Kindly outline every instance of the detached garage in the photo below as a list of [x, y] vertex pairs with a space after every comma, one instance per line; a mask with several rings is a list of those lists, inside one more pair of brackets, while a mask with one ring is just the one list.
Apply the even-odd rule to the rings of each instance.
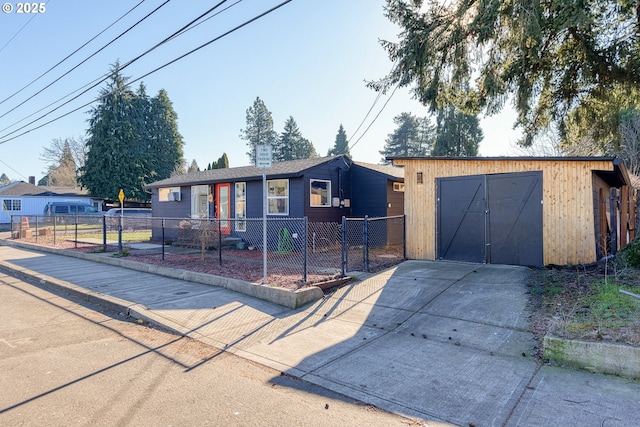
[[521, 157], [481, 158], [392, 158], [393, 164], [405, 168], [405, 207], [407, 234], [407, 256], [412, 259], [439, 259], [487, 263], [521, 265], [567, 265], [592, 263], [601, 257], [615, 252], [635, 236], [635, 211], [628, 173], [621, 160], [613, 158], [525, 158]]

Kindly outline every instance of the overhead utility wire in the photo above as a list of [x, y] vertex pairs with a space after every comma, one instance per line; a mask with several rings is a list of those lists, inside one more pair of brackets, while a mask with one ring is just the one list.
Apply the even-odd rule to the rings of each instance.
[[130, 84], [132, 84], [176, 62], [209, 45], [222, 38], [267, 15], [278, 9], [283, 6], [292, 1], [293, 0], [285, 0], [285, 1], [263, 13], [239, 25], [217, 37], [184, 54], [165, 64], [132, 81]]
[[[10, 38], [0, 49], [0, 52], [6, 48], [18, 35], [26, 26], [30, 24], [33, 19], [40, 14], [33, 14], [31, 18]], [[46, 1], [45, 5], [49, 3], [49, 0]]]
[[[236, 27], [204, 44], [152, 71], [126, 85], [129, 86], [133, 83], [179, 60], [224, 37], [269, 14], [292, 1], [293, 0], [286, 0], [280, 4], [257, 16]], [[77, 108], [59, 116], [49, 121], [10, 138], [4, 139], [9, 135], [0, 136], [0, 144], [2, 144], [17, 138], [54, 122], [96, 102], [108, 95], [105, 94]], [[66, 104], [77, 98], [69, 100]]]
[[26, 85], [6, 98], [0, 101], [0, 105], [12, 98], [33, 84], [60, 65], [65, 61], [75, 54], [94, 40], [105, 32], [129, 14], [139, 6], [146, 0], [142, 0], [136, 5], [115, 21], [101, 31], [89, 40], [83, 44], [63, 59]]
[[[70, 103], [108, 79], [114, 73], [108, 73], [96, 79], [77, 90], [57, 100], [27, 117], [28, 118], [49, 107], [78, 91], [85, 87], [86, 89], [74, 97], [55, 108], [17, 129], [4, 135], [0, 136], [0, 139], [5, 138], [31, 125], [56, 111], [62, 107]], [[178, 35], [187, 31], [186, 29], [194, 23], [214, 10], [227, 0], [222, 1], [166, 38], [162, 41], [142, 54], [122, 65], [119, 69], [122, 70], [163, 44], [174, 38]], [[8, 126], [0, 131], [0, 133], [25, 120], [25, 118]], [[81, 107], [87, 106], [101, 98], [98, 98]], [[38, 129], [40, 126], [33, 129]]]
[[[383, 93], [385, 93], [388, 88], [388, 83], [384, 88], [384, 89], [379, 91], [376, 97], [368, 111], [362, 120], [357, 128], [347, 142], [347, 147], [349, 144], [363, 125], [377, 103], [381, 97]], [[363, 135], [355, 142], [357, 143], [368, 130], [371, 126], [371, 123], [364, 132]], [[389, 75], [395, 67], [395, 62], [389, 73]], [[379, 112], [374, 121], [376, 120], [380, 113]], [[386, 107], [386, 102], [385, 105]], [[383, 108], [384, 110], [384, 105]]]
[[[106, 74], [92, 81], [36, 111], [22, 119], [21, 119], [0, 130], [1, 133], [46, 109], [54, 105], [68, 97], [86, 88], [89, 88], [77, 96], [55, 109], [20, 128], [15, 130], [12, 132], [1, 137], [0, 139], [18, 131], [34, 123], [65, 105], [76, 99], [83, 94], [92, 89], [110, 77], [112, 73], [106, 73]], [[236, 5], [243, 0], [237, 0], [236, 2], [204, 20], [187, 28], [190, 24], [196, 21], [220, 5], [218, 5], [203, 14], [170, 36], [165, 39], [165, 42], [177, 37], [181, 35]], [[121, 69], [130, 64], [126, 64], [119, 69]], [[154, 49], [149, 49], [145, 54], [149, 52]], [[160, 43], [154, 47], [155, 48], [163, 43]]]
[[374, 101], [366, 114], [362, 120], [357, 128], [347, 142], [347, 146], [353, 137], [354, 138], [357, 133], [363, 125], [376, 104], [382, 95], [382, 91], [379, 91]]
[[349, 147], [350, 150], [361, 140], [368, 131], [378, 118], [389, 102], [400, 85], [398, 83], [394, 89], [387, 100], [373, 120], [365, 130], [361, 136]]
[[93, 57], [123, 36], [142, 22], [158, 11], [161, 8], [172, 0], [164, 0], [166, 1], [149, 13], [133, 25], [113, 39], [108, 43], [89, 56], [53, 81], [25, 100], [6, 112], [0, 116], [1, 119], [13, 111], [32, 99], [44, 91], [79, 67]]

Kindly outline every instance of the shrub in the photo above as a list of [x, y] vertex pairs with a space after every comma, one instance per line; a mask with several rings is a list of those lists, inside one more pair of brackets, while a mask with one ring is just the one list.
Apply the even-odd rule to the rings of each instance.
[[621, 249], [618, 253], [618, 259], [625, 267], [640, 268], [640, 236], [637, 236], [636, 238]]

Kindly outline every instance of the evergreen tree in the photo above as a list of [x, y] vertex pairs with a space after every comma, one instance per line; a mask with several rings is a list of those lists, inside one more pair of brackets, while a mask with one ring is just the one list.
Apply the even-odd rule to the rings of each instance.
[[470, 157], [478, 155], [478, 148], [479, 144], [483, 138], [483, 134], [478, 121], [477, 116], [465, 114], [461, 112], [456, 108], [452, 106], [439, 112], [437, 119], [436, 137], [432, 153], [433, 156], [447, 156], [451, 157], [462, 156], [466, 156]]
[[350, 152], [349, 150], [347, 136], [342, 124], [341, 123], [337, 134], [333, 148], [330, 149], [327, 154], [328, 156], [344, 154], [350, 157]]
[[188, 173], [193, 172], [197, 172], [199, 171], [199, 167], [195, 159], [193, 159], [188, 169], [187, 170]]
[[11, 182], [7, 175], [4, 173], [3, 172], [1, 176], [0, 174], [0, 186], [4, 186], [9, 184]]
[[252, 164], [256, 164], [256, 145], [274, 145], [277, 139], [277, 134], [273, 129], [273, 121], [271, 113], [261, 99], [257, 97], [253, 104], [246, 112], [246, 128], [241, 130], [241, 138], [247, 141], [249, 148], [248, 155]]
[[[483, 110], [490, 115], [500, 111], [511, 94], [518, 115], [516, 125], [524, 131], [523, 144], [530, 145], [537, 133], [554, 123], [560, 126], [574, 108], [586, 101], [606, 100], [612, 89], [632, 90], [640, 79], [640, 45], [638, 41], [639, 14], [636, 2], [612, 0], [504, 2], [497, 1], [387, 0], [385, 15], [401, 29], [398, 42], [382, 42], [390, 58], [395, 65], [390, 74], [379, 81], [369, 83], [375, 90], [385, 90], [391, 85], [412, 86], [417, 98], [434, 111], [448, 105], [456, 105], [462, 112], [476, 114]], [[610, 133], [618, 132], [613, 126]]]
[[102, 90], [99, 104], [90, 111], [87, 145], [87, 158], [85, 164], [80, 170], [80, 181], [92, 195], [115, 199], [122, 188], [127, 198], [137, 200], [147, 200], [149, 196], [142, 187], [152, 181], [167, 178], [180, 167], [182, 160], [182, 138], [177, 129], [177, 117], [165, 91], [161, 89], [156, 98], [147, 97], [145, 86], [141, 84], [136, 94], [130, 90], [116, 63], [113, 67], [107, 87]]
[[218, 160], [216, 163], [216, 169], [230, 168], [229, 167], [229, 162], [228, 157], [226, 153], [223, 153], [223, 154]]
[[47, 180], [45, 185], [54, 186], [75, 187], [77, 182], [77, 169], [75, 161], [72, 154], [69, 142], [65, 141], [62, 152], [58, 161], [57, 165], [50, 165], [46, 176]]
[[218, 160], [208, 164], [207, 169], [208, 170], [227, 168], [229, 168], [229, 162], [228, 157], [226, 153], [223, 153], [223, 154]]
[[183, 157], [184, 140], [178, 129], [178, 117], [169, 98], [168, 94], [165, 89], [160, 89], [155, 97], [151, 99], [150, 114], [150, 123], [149, 127], [151, 130], [149, 149], [153, 156], [149, 158], [148, 170], [150, 171], [149, 182], [170, 177], [175, 168], [181, 164]]
[[310, 141], [303, 137], [294, 118], [290, 116], [285, 123], [284, 131], [282, 133], [273, 149], [273, 161], [285, 161], [303, 159], [317, 157], [317, 154], [313, 145]]
[[391, 162], [385, 159], [388, 157], [416, 157], [428, 155], [433, 137], [433, 128], [427, 118], [420, 118], [405, 112], [395, 117], [394, 122], [397, 126], [393, 133], [388, 135], [383, 150], [379, 152], [383, 156], [381, 162], [388, 165]]
[[[87, 147], [84, 138], [80, 137], [77, 138], [71, 137], [69, 138], [56, 138], [52, 139], [48, 147], [44, 148], [41, 154], [40, 159], [46, 162], [47, 166], [47, 175], [54, 169], [56, 169], [62, 165], [62, 163], [70, 164], [69, 160], [62, 161], [62, 159], [71, 159], [74, 169], [74, 175], [78, 173], [78, 169], [84, 165], [87, 155]], [[77, 181], [77, 177], [73, 177], [74, 181]]]

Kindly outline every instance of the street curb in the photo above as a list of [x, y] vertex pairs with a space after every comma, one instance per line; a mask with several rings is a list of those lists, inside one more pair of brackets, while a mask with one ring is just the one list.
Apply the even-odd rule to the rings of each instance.
[[109, 310], [116, 311], [128, 314], [130, 309], [138, 304], [86, 289], [65, 281], [60, 280], [38, 273], [28, 269], [18, 267], [12, 264], [0, 260], [0, 271], [3, 271], [10, 275], [19, 279], [36, 283], [43, 288], [60, 292]]
[[640, 348], [622, 344], [599, 342], [592, 342], [577, 340], [570, 340], [547, 335], [543, 338], [544, 352], [544, 358], [556, 364], [574, 367], [598, 373], [616, 375], [629, 378], [640, 379]]
[[0, 245], [21, 248], [82, 259], [157, 275], [197, 283], [220, 287], [274, 303], [292, 309], [297, 309], [309, 303], [322, 299], [325, 295], [319, 287], [313, 286], [293, 291], [275, 287], [255, 284], [240, 280], [174, 268], [142, 263], [121, 258], [114, 258], [107, 254], [92, 254], [65, 249], [58, 249], [5, 239], [0, 239]]

